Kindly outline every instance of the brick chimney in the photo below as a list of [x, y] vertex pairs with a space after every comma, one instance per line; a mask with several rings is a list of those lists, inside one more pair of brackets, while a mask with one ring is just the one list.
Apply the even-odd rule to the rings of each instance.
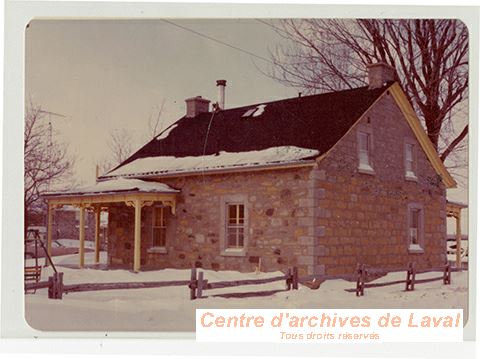
[[391, 82], [395, 81], [395, 69], [391, 66], [382, 62], [378, 62], [380, 63], [375, 63], [367, 65], [369, 89], [374, 89], [383, 87], [387, 82]]
[[196, 97], [185, 99], [186, 105], [186, 117], [188, 118], [192, 118], [196, 116], [201, 113], [209, 112], [209, 105], [210, 101], [201, 97], [202, 96], [196, 96]]

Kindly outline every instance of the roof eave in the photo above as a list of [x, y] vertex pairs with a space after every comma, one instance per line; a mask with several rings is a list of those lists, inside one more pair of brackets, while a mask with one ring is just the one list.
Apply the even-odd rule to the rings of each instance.
[[232, 168], [211, 169], [188, 171], [170, 172], [166, 173], [132, 174], [126, 174], [111, 176], [102, 176], [98, 178], [101, 181], [119, 177], [143, 179], [146, 178], [164, 178], [183, 177], [204, 175], [208, 175], [230, 173], [236, 173], [257, 171], [274, 170], [286, 169], [290, 168], [309, 167], [315, 165], [316, 161], [315, 159], [295, 161], [285, 163], [278, 163], [266, 165], [257, 165]]
[[176, 194], [180, 192], [179, 190], [165, 191], [156, 191], [128, 190], [123, 191], [96, 192], [56, 192], [46, 193], [41, 196], [47, 198], [64, 198], [84, 196], [103, 196], [124, 195], [147, 194], [155, 194], [162, 195]]

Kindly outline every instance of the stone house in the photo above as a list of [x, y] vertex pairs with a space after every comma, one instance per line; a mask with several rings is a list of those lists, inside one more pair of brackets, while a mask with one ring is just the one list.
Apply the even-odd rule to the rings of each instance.
[[358, 262], [384, 269], [404, 267], [413, 260], [421, 268], [443, 265], [446, 261], [446, 189], [457, 185], [441, 162], [399, 84], [395, 82], [393, 69], [384, 64], [373, 64], [368, 67], [369, 86], [354, 89], [226, 109], [224, 105], [226, 81], [218, 80], [219, 98], [210, 110], [209, 100], [198, 97], [186, 99], [186, 115], [176, 122], [114, 169], [100, 177], [96, 185], [75, 191], [47, 195], [51, 207], [73, 202], [88, 207], [95, 203], [108, 211], [108, 261], [111, 266], [132, 266], [135, 271], [148, 268], [188, 268], [194, 266], [215, 270], [262, 271], [284, 270], [297, 265], [301, 276], [310, 276], [352, 274]]

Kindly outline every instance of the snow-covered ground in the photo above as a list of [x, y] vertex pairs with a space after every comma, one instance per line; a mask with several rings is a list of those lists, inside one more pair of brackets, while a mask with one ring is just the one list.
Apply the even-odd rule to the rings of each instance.
[[[456, 260], [456, 241], [449, 240], [448, 242], [447, 240], [447, 259], [450, 261], [455, 262]], [[461, 257], [462, 263], [468, 263], [468, 240], [461, 240]]]
[[[52, 242], [52, 246], [57, 247], [80, 248], [79, 247], [80, 241], [77, 239], [59, 239]], [[95, 247], [95, 242], [86, 240], [84, 243], [84, 247], [90, 249], [94, 249]]]
[[[27, 321], [33, 328], [42, 330], [83, 331], [195, 331], [195, 308], [333, 308], [465, 308], [464, 318], [467, 318], [468, 272], [453, 272], [451, 285], [443, 285], [442, 280], [417, 285], [414, 292], [404, 292], [404, 284], [375, 288], [366, 288], [364, 297], [356, 297], [355, 293], [346, 292], [345, 289], [355, 287], [355, 283], [342, 280], [330, 280], [323, 283], [317, 291], [301, 286], [298, 291], [279, 292], [266, 297], [232, 298], [211, 297], [221, 293], [278, 290], [285, 289], [285, 282], [276, 282], [263, 285], [245, 286], [206, 291], [207, 298], [190, 301], [188, 286], [157, 288], [82, 292], [65, 294], [62, 300], [48, 300], [46, 288], [25, 296], [25, 313]], [[101, 282], [156, 281], [169, 280], [189, 280], [191, 271], [170, 269], [136, 273], [126, 270], [71, 269], [61, 266], [79, 263], [77, 254], [54, 258], [57, 268], [64, 273], [64, 284]], [[212, 282], [224, 280], [266, 278], [279, 275], [281, 272], [259, 273], [242, 273], [231, 271], [216, 272], [204, 269], [205, 278]], [[405, 279], [405, 272], [391, 273], [375, 282]], [[420, 279], [440, 276], [442, 273], [424, 273], [416, 276]], [[47, 268], [42, 271], [42, 278], [46, 279], [52, 272], [51, 268]], [[93, 253], [86, 253], [86, 263], [93, 263]], [[105, 252], [101, 254], [101, 260], [106, 261]]]

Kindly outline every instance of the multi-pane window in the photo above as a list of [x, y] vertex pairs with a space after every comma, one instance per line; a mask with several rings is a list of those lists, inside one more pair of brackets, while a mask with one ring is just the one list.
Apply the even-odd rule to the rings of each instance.
[[359, 145], [359, 167], [364, 168], [371, 168], [370, 151], [371, 153], [371, 143], [370, 134], [367, 132], [360, 131], [358, 135]]
[[412, 253], [423, 253], [423, 246], [424, 248], [423, 239], [423, 235], [424, 225], [423, 223], [424, 219], [424, 215], [422, 206], [418, 204], [409, 204], [408, 209], [408, 250]]
[[410, 222], [409, 235], [410, 245], [419, 245], [420, 225], [420, 216], [421, 210], [416, 208], [411, 208], [410, 211]]
[[416, 177], [415, 172], [415, 148], [413, 144], [408, 143], [406, 144], [405, 145], [405, 162], [406, 176], [409, 177]]
[[243, 204], [227, 204], [227, 221], [226, 225], [227, 243], [227, 248], [244, 248], [244, 240], [245, 218], [245, 208]]
[[153, 210], [152, 233], [152, 247], [166, 247], [166, 228], [165, 207], [154, 207]]

